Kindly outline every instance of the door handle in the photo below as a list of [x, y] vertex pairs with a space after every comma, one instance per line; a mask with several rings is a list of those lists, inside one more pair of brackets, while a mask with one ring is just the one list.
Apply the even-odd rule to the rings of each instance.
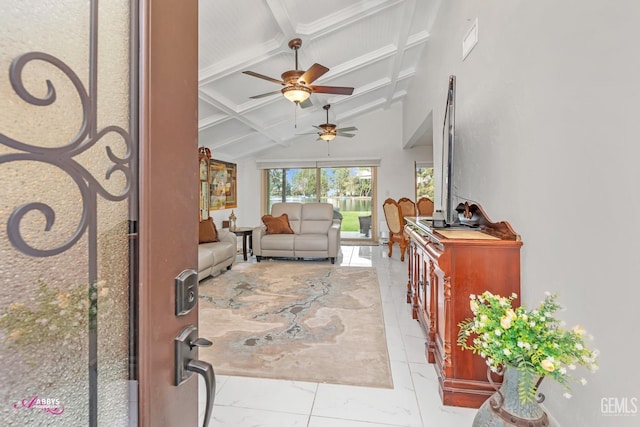
[[202, 376], [204, 380], [207, 394], [204, 422], [204, 427], [208, 426], [211, 416], [214, 403], [216, 386], [215, 375], [212, 364], [196, 359], [196, 347], [207, 347], [212, 345], [211, 341], [197, 336], [197, 327], [194, 325], [189, 325], [182, 330], [175, 339], [175, 385], [178, 386], [184, 383], [191, 375], [194, 372]]
[[206, 403], [203, 427], [208, 427], [211, 416], [215, 395], [216, 386], [214, 370], [210, 363], [199, 360], [192, 360], [187, 363], [186, 368], [187, 371], [195, 372], [199, 374], [204, 378], [206, 390]]

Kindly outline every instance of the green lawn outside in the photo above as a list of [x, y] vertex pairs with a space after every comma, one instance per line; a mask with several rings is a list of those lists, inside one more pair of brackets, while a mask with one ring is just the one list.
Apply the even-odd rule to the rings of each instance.
[[369, 215], [372, 213], [368, 211], [343, 211], [339, 212], [343, 215], [341, 226], [341, 231], [360, 231], [360, 226], [358, 217], [361, 216]]

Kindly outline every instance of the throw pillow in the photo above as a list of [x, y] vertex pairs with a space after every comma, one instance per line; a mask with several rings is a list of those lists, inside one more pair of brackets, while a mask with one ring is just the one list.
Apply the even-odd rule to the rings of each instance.
[[199, 226], [199, 243], [203, 243], [214, 242], [219, 241], [218, 236], [217, 230], [212, 218], [208, 218], [207, 220], [200, 221]]
[[289, 224], [288, 217], [287, 213], [283, 213], [280, 217], [274, 217], [271, 215], [263, 215], [262, 220], [265, 225], [267, 229], [265, 234], [294, 234], [294, 233]]

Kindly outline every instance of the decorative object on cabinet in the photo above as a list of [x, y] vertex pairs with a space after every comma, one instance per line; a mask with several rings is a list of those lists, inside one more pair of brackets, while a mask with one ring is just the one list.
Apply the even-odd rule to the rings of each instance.
[[199, 218], [201, 221], [209, 218], [209, 172], [210, 150], [204, 147], [198, 147], [199, 167], [199, 178], [200, 182], [199, 189]]
[[422, 197], [417, 201], [416, 205], [417, 211], [417, 215], [422, 216], [427, 216], [432, 217], [434, 210], [434, 203], [430, 198], [426, 197]]
[[[540, 394], [536, 395], [538, 386], [544, 377], [549, 377], [564, 386], [564, 397], [571, 398], [569, 382], [576, 379], [572, 374], [578, 364], [594, 372], [597, 368], [598, 350], [590, 351], [583, 340], [588, 335], [579, 324], [568, 331], [560, 327], [561, 322], [552, 315], [561, 307], [557, 302], [557, 296], [548, 294], [539, 306], [532, 311], [523, 306], [514, 308], [511, 303], [518, 295], [505, 297], [486, 291], [479, 295], [470, 294], [470, 307], [474, 316], [459, 323], [458, 345], [465, 350], [470, 350], [484, 358], [491, 371], [501, 373], [505, 367], [508, 375], [512, 370], [517, 372], [517, 389], [511, 386], [506, 389], [515, 396], [496, 393], [484, 404], [476, 420], [499, 419], [501, 412], [521, 418], [528, 414], [539, 414], [534, 418], [542, 418], [544, 412], [536, 407], [536, 400], [541, 401], [545, 398]], [[514, 398], [520, 401], [520, 404], [512, 402]], [[582, 378], [580, 382], [586, 385], [586, 380]], [[511, 373], [512, 381], [516, 375]]]
[[404, 222], [401, 208], [395, 200], [388, 198], [383, 204], [383, 209], [389, 231], [388, 250], [388, 256], [392, 257], [392, 251], [393, 243], [399, 243], [401, 254], [401, 261], [404, 261], [406, 251], [408, 244], [408, 240], [403, 232]]
[[[414, 202], [410, 199], [406, 197], [401, 197], [403, 198], [398, 199], [397, 204], [401, 207], [402, 217], [410, 216], [412, 217], [416, 216], [416, 206]], [[406, 224], [405, 220], [402, 224]]]
[[[470, 294], [480, 294], [486, 290], [501, 295], [520, 294], [520, 251], [522, 244], [520, 237], [507, 222], [492, 223], [478, 205], [470, 205], [471, 209], [478, 215], [476, 227], [457, 226], [444, 229], [449, 237], [445, 237], [440, 230], [432, 227], [432, 221], [417, 217], [407, 217], [406, 235], [409, 240], [407, 301], [412, 304], [412, 317], [418, 320], [426, 335], [425, 351], [428, 362], [433, 363], [438, 377], [440, 395], [444, 405], [478, 407], [496, 391], [487, 379], [485, 362], [481, 357], [463, 349], [456, 345], [458, 332], [457, 325], [472, 314], [469, 303]], [[496, 375], [495, 382], [501, 381]]]
[[199, 192], [200, 195], [199, 200], [199, 205], [200, 219], [201, 221], [209, 218], [209, 185], [207, 181], [200, 181], [200, 185]]
[[218, 160], [211, 159], [209, 168], [210, 202], [210, 210], [217, 210], [237, 207], [237, 165], [234, 163], [223, 162]]

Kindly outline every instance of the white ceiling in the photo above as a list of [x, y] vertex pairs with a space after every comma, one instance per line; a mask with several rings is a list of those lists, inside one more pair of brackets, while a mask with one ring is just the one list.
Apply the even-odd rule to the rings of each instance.
[[[329, 121], [341, 127], [351, 126], [357, 117], [375, 110], [388, 109], [393, 103], [401, 102], [409, 89], [420, 57], [428, 40], [431, 27], [441, 0], [199, 0], [199, 145], [211, 148], [218, 158], [236, 159], [253, 156], [276, 145], [287, 146], [300, 138], [316, 138], [316, 135], [296, 135], [313, 131], [312, 125], [326, 123], [326, 113], [321, 106], [330, 103]], [[279, 94], [255, 100], [249, 97], [281, 89], [278, 84], [243, 74], [245, 69], [278, 79], [284, 71], [295, 69], [295, 54], [288, 46], [288, 41], [298, 37], [303, 41], [299, 53], [299, 68], [304, 71], [317, 62], [331, 70], [316, 80], [312, 85], [346, 86], [356, 88], [352, 96], [317, 94], [311, 95], [312, 107], [301, 109]]]

